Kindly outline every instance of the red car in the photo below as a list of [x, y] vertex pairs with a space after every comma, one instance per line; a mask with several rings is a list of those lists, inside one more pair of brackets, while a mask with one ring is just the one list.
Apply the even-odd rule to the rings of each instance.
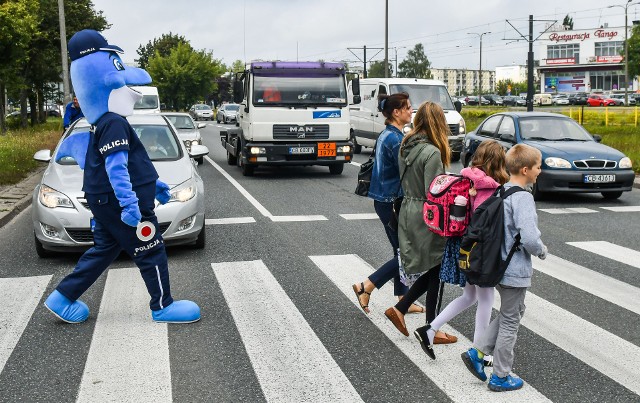
[[587, 104], [590, 106], [616, 106], [617, 104], [615, 100], [598, 94], [591, 94], [587, 99]]

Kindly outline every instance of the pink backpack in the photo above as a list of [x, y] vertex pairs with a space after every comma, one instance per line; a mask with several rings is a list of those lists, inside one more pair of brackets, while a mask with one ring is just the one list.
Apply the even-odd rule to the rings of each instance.
[[471, 180], [460, 175], [450, 174], [443, 174], [435, 177], [430, 186], [427, 195], [427, 200], [424, 204], [423, 209], [423, 217], [426, 224], [431, 231], [439, 235], [447, 237], [463, 235], [469, 223], [471, 214], [471, 203], [469, 194], [469, 190], [473, 185]]

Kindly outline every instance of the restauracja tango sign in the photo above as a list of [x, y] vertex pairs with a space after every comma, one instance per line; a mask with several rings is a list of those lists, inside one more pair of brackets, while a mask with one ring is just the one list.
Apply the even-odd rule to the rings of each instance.
[[[576, 33], [567, 33], [569, 34], [553, 32], [549, 36], [549, 40], [556, 42], [567, 42], [576, 40], [583, 41], [590, 38], [591, 34], [590, 32]], [[618, 31], [609, 31], [602, 29], [598, 29], [592, 32], [593, 36], [598, 38], [610, 40], [614, 38], [618, 35]]]

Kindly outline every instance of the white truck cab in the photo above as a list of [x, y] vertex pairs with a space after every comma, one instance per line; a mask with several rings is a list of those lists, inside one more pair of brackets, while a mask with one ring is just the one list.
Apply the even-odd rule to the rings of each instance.
[[448, 125], [450, 129], [449, 144], [451, 148], [453, 161], [459, 160], [466, 128], [465, 122], [460, 114], [461, 106], [459, 101], [453, 102], [444, 82], [436, 80], [407, 78], [371, 78], [369, 79], [360, 79], [359, 97], [362, 101], [358, 104], [352, 104], [353, 92], [352, 83], [349, 84], [348, 90], [350, 105], [352, 140], [354, 144], [354, 153], [360, 153], [362, 146], [373, 147], [379, 135], [385, 128], [385, 118], [382, 113], [378, 111], [378, 95], [383, 94], [391, 94], [401, 92], [407, 92], [414, 110], [413, 117], [419, 105], [426, 101], [436, 102], [443, 108]]
[[158, 92], [157, 87], [151, 86], [131, 86], [131, 90], [132, 89], [142, 94], [142, 99], [134, 104], [134, 114], [138, 114], [159, 113], [161, 112], [159, 96]]
[[234, 85], [234, 101], [240, 105], [237, 117], [237, 128], [221, 131], [221, 142], [227, 153], [227, 162], [231, 165], [238, 164], [242, 169], [243, 175], [252, 175], [255, 168], [261, 165], [319, 165], [328, 166], [331, 174], [342, 174], [344, 164], [351, 161], [353, 150], [351, 141], [349, 112], [347, 100], [346, 73], [344, 65], [340, 63], [318, 62], [273, 62], [252, 62], [244, 72], [238, 73]]

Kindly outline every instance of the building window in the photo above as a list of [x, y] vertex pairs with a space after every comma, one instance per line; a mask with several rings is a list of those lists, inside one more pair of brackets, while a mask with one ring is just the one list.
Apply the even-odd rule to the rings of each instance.
[[622, 71], [595, 71], [590, 73], [590, 85], [592, 91], [598, 90], [607, 91], [622, 89], [624, 88], [624, 75]]
[[559, 45], [549, 45], [547, 48], [547, 59], [558, 59], [573, 58], [575, 54], [579, 53], [579, 44], [561, 44]]
[[623, 48], [624, 41], [611, 41], [607, 42], [595, 42], [595, 56], [617, 56], [621, 55]]

